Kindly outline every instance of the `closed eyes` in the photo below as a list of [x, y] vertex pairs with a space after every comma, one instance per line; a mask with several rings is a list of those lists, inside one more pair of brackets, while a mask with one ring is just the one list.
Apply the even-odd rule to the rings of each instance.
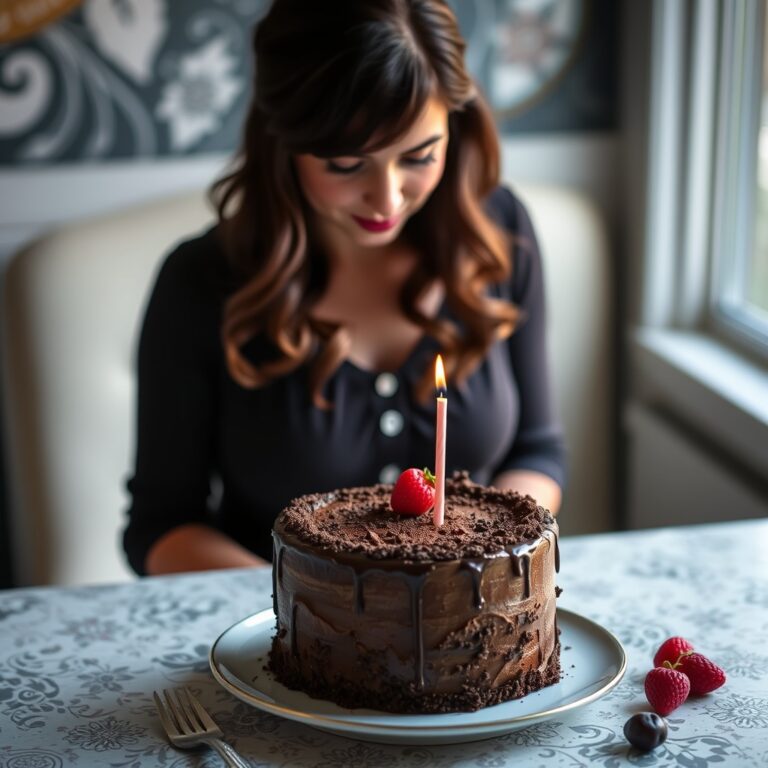
[[[326, 160], [326, 170], [332, 173], [345, 175], [352, 174], [361, 169], [364, 165], [365, 161], [361, 160], [350, 166], [342, 165], [332, 160]], [[403, 157], [400, 162], [406, 166], [415, 167], [426, 166], [436, 161], [436, 157], [433, 150], [425, 155], [418, 157]]]
[[340, 165], [332, 160], [326, 160], [326, 170], [333, 173], [340, 174], [349, 174], [353, 173], [361, 168], [364, 161], [360, 161], [350, 166], [346, 166]]
[[428, 165], [436, 161], [436, 157], [433, 151], [431, 151], [424, 156], [420, 157], [409, 157], [403, 158], [403, 163], [410, 165], [421, 166]]

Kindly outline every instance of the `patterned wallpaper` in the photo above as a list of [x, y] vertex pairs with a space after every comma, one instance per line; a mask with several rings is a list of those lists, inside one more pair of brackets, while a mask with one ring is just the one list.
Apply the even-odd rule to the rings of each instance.
[[[250, 82], [250, 28], [266, 9], [269, 0], [85, 0], [82, 5], [30, 37], [0, 46], [0, 166], [45, 165], [136, 157], [174, 156], [229, 151], [237, 145]], [[468, 43], [467, 62], [495, 107], [500, 127], [506, 133], [542, 131], [562, 132], [612, 130], [616, 122], [616, 3], [611, 0], [451, 0]]]

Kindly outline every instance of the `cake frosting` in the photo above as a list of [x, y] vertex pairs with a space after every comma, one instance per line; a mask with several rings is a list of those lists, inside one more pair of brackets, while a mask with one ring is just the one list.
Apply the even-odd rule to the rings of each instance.
[[388, 505], [393, 486], [383, 484], [300, 497], [281, 513], [274, 525], [273, 596], [277, 627], [270, 654], [270, 666], [280, 683], [349, 708], [363, 707], [402, 713], [470, 711], [524, 695], [560, 680], [555, 574], [559, 568], [558, 527], [553, 517], [530, 497], [477, 485], [461, 473], [446, 482], [446, 513], [444, 525], [435, 527], [429, 514], [411, 518], [394, 514]]

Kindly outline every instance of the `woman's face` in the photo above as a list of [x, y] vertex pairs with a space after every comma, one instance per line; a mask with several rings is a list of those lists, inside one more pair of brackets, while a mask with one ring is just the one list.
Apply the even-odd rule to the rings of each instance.
[[442, 177], [448, 140], [448, 110], [438, 98], [431, 98], [410, 129], [393, 144], [373, 152], [327, 159], [305, 154], [295, 155], [295, 168], [306, 199], [316, 214], [321, 234], [332, 249], [366, 248], [386, 245], [396, 240], [409, 217], [421, 208]]

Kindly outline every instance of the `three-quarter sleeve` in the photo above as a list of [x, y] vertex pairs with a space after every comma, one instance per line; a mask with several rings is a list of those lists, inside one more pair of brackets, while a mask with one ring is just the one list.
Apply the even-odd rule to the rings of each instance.
[[197, 246], [183, 244], [167, 257], [159, 272], [147, 306], [138, 347], [138, 395], [135, 472], [127, 485], [132, 498], [122, 542], [131, 567], [140, 575], [146, 574], [145, 559], [153, 544], [168, 531], [182, 524], [207, 521], [209, 515], [207, 505], [212, 471], [216, 398], [212, 390], [216, 385], [214, 360], [218, 321]]
[[521, 318], [517, 327], [506, 343], [519, 392], [519, 422], [516, 435], [510, 449], [495, 470], [494, 475], [513, 469], [525, 469], [538, 471], [554, 479], [562, 489], [566, 479], [566, 459], [563, 433], [557, 418], [550, 389], [548, 352], [546, 338], [546, 318], [544, 280], [540, 251], [530, 217], [521, 202], [507, 190], [504, 190], [503, 213], [504, 223], [513, 235], [513, 272], [510, 284], [503, 292], [521, 311]]

